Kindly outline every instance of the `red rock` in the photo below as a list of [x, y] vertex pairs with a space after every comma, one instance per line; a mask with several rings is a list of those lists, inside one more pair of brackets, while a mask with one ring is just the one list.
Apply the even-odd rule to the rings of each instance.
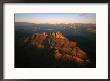
[[24, 40], [24, 42], [28, 42], [32, 45], [38, 48], [45, 48], [46, 46], [51, 49], [55, 48], [54, 53], [53, 55], [56, 60], [59, 61], [62, 59], [66, 60], [64, 59], [66, 59], [70, 60], [74, 62], [80, 63], [84, 63], [85, 61], [86, 59], [87, 61], [87, 56], [85, 52], [77, 46], [77, 42], [73, 41], [69, 41], [64, 35], [63, 37], [63, 34], [59, 32], [53, 32], [50, 34], [49, 35], [45, 32], [41, 33], [37, 33], [33, 34], [29, 39], [29, 37]]
[[70, 41], [68, 45], [70, 46], [68, 47], [75, 47], [77, 43], [76, 42]]
[[58, 61], [61, 60], [62, 56], [63, 55], [59, 53], [59, 50], [56, 50], [54, 54], [54, 58]]

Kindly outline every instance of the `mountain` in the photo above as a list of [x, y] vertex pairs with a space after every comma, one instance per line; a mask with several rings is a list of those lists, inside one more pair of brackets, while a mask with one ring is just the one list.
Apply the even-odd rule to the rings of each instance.
[[31, 26], [36, 25], [34, 23], [24, 22], [15, 22], [15, 25], [18, 26]]
[[43, 49], [47, 48], [49, 49], [53, 49], [53, 56], [57, 62], [58, 60], [59, 62], [63, 60], [63, 61], [67, 61], [67, 60], [75, 62], [81, 64], [88, 64], [90, 61], [86, 53], [79, 47], [78, 48], [77, 42], [68, 40], [61, 32], [53, 32], [49, 33], [45, 32], [40, 32], [42, 33], [36, 33], [31, 36], [24, 39], [24, 41], [25, 45], [32, 46], [36, 48], [40, 48]]

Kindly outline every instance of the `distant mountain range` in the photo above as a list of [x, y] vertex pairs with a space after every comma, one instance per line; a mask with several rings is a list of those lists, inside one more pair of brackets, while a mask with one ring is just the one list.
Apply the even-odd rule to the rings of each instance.
[[[28, 25], [30, 26], [31, 25], [32, 26], [32, 25], [37, 25], [38, 23], [36, 24], [36, 23], [31, 23], [31, 22], [15, 22], [15, 24], [16, 26], [28, 26]], [[92, 25], [95, 26], [95, 24], [91, 24], [92, 23], [84, 24], [84, 23], [70, 23], [70, 24], [59, 23], [59, 24], [51, 24], [51, 25], [59, 25], [59, 24], [64, 24], [64, 25], [72, 25], [72, 24], [77, 24], [77, 25]], [[49, 23], [42, 23], [42, 24], [49, 24]], [[39, 23], [40, 24], [40, 23]]]
[[37, 24], [26, 22], [15, 22], [15, 26], [32, 26]]

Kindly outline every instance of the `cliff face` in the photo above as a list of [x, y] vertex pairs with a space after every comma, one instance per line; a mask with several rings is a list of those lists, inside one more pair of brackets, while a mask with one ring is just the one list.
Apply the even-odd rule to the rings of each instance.
[[63, 33], [57, 32], [52, 32], [50, 35], [51, 37], [56, 38], [65, 39], [65, 37], [61, 34]]
[[54, 49], [53, 57], [54, 55], [54, 57], [57, 61], [68, 60], [78, 63], [83, 64], [88, 63], [90, 62], [88, 58], [86, 53], [81, 49], [77, 46], [77, 42], [73, 41], [69, 41], [66, 37], [65, 38], [61, 32], [53, 32], [49, 34], [48, 34], [45, 32], [41, 33], [36, 33], [32, 35], [32, 36], [25, 39], [24, 42], [25, 44], [29, 44], [37, 48], [47, 48]]

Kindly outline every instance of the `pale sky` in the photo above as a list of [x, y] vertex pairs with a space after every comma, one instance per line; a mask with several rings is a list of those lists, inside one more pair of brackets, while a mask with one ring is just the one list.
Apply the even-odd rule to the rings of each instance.
[[96, 14], [94, 13], [19, 13], [15, 14], [15, 22], [27, 22], [39, 24], [47, 23], [50, 24], [58, 24], [62, 23], [66, 24], [71, 23], [90, 23], [95, 24], [96, 22]]

